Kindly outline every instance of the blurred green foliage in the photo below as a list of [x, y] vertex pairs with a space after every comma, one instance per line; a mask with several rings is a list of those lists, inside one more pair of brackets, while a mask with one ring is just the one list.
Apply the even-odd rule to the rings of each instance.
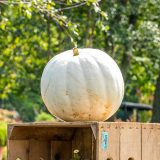
[[3, 122], [0, 122], [0, 147], [5, 146], [7, 141], [7, 123]]
[[152, 111], [144, 111], [139, 113], [139, 117], [141, 122], [150, 122], [152, 117]]
[[7, 147], [4, 147], [3, 151], [3, 155], [2, 160], [7, 160]]
[[43, 112], [40, 113], [40, 114], [36, 116], [35, 120], [38, 122], [43, 121], [54, 121], [53, 115], [52, 117], [50, 114]]
[[91, 0], [85, 1], [81, 0], [61, 1], [47, 1], [49, 0], [39, 1], [32, 0], [25, 3], [22, 1], [10, 1], [7, 3], [0, 3], [0, 59], [0, 106], [3, 108], [18, 110], [23, 121], [34, 121], [36, 116], [43, 111], [46, 111], [40, 95], [40, 80], [43, 69], [50, 58], [61, 52], [72, 48], [76, 45], [79, 47], [89, 47], [98, 48], [105, 51], [112, 56], [121, 68], [125, 82], [125, 95], [124, 100], [128, 101], [152, 104], [154, 99], [153, 95], [156, 88], [155, 85], [157, 77], [160, 71], [160, 15], [160, 0], [142, 0], [133, 1], [123, 0], [105, 1]]

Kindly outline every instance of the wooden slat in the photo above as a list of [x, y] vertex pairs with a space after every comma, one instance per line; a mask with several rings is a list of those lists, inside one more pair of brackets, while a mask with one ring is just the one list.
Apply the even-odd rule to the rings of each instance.
[[92, 134], [92, 155], [91, 160], [96, 160], [96, 140], [94, 134]]
[[26, 127], [81, 127], [79, 128], [84, 127], [89, 127], [93, 124], [97, 124], [99, 122], [92, 121], [94, 122], [55, 122], [51, 121], [53, 122], [39, 122], [23, 123], [12, 123], [7, 126], [12, 127], [19, 127], [17, 126], [22, 127], [22, 126]]
[[21, 126], [17, 127], [13, 127], [10, 133], [8, 138], [11, 140], [15, 140], [34, 139], [53, 140], [69, 140], [71, 138], [74, 128], [65, 128], [49, 127], [30, 127]]
[[35, 140], [33, 139], [28, 142], [30, 143], [29, 146], [30, 150], [29, 155], [29, 160], [50, 160], [50, 143], [49, 141]]
[[92, 159], [93, 160], [95, 156], [93, 152], [94, 152], [95, 142], [94, 136], [92, 132], [91, 128], [81, 128], [76, 129], [76, 130], [72, 140], [72, 155], [74, 151], [75, 150], [79, 150], [79, 154], [82, 160], [83, 159], [88, 160]]
[[120, 160], [141, 160], [141, 124], [137, 123], [121, 123], [120, 126]]
[[[113, 123], [101, 122], [103, 123], [99, 123], [98, 129], [97, 144], [97, 160], [119, 160], [119, 124], [117, 123]], [[108, 142], [106, 142], [107, 144], [106, 143], [106, 148], [103, 148], [102, 143], [104, 143], [102, 139], [102, 135], [103, 133], [107, 133], [108, 135]]]
[[20, 158], [22, 160], [29, 160], [29, 141], [27, 140], [9, 140], [8, 143], [8, 160], [17, 160], [15, 159]]
[[51, 160], [71, 160], [72, 156], [71, 147], [72, 149], [71, 145], [71, 141], [52, 141], [51, 144]]
[[160, 124], [143, 124], [142, 127], [142, 160], [160, 160]]

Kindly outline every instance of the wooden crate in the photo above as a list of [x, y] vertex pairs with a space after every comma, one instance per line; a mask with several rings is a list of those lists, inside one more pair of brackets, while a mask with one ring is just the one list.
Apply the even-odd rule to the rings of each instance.
[[160, 124], [150, 124], [115, 122], [76, 122], [72, 123], [68, 122], [58, 122], [56, 123], [34, 123], [12, 124], [8, 125], [8, 160], [71, 160], [73, 156], [74, 150], [79, 150], [79, 156], [81, 156], [81, 160], [160, 160]]

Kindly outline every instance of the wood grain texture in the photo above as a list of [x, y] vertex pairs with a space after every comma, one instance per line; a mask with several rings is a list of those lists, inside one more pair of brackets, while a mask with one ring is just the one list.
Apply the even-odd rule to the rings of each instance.
[[128, 160], [129, 158], [135, 160], [141, 160], [141, 124], [137, 123], [121, 123], [120, 126], [120, 160]]
[[9, 140], [8, 145], [8, 160], [17, 160], [15, 159], [19, 158], [23, 160], [29, 160], [29, 141], [27, 140]]
[[71, 141], [51, 141], [51, 160], [71, 160], [72, 156], [71, 147], [72, 149], [71, 145]]
[[71, 138], [74, 128], [73, 128], [51, 127], [50, 126], [46, 127], [47, 126], [42, 127], [26, 126], [19, 126], [17, 127], [13, 127], [12, 132], [10, 134], [9, 139], [14, 140], [23, 139], [21, 140], [29, 139], [33, 139], [50, 140], [69, 140]]
[[82, 159], [89, 160], [95, 157], [93, 152], [95, 145], [95, 139], [92, 138], [94, 138], [93, 135], [91, 128], [82, 128], [80, 129], [76, 129], [72, 140], [72, 155], [74, 151], [75, 150], [79, 150], [79, 155], [80, 155]]
[[[119, 123], [110, 123], [102, 122], [100, 123], [99, 124], [98, 128], [97, 149], [97, 160], [107, 160], [107, 158], [110, 159], [108, 158], [115, 160], [119, 160]], [[102, 149], [102, 132], [107, 132], [108, 134], [108, 142], [107, 147], [106, 149]]]
[[79, 128], [86, 127], [90, 127], [90, 125], [99, 123], [97, 121], [83, 122], [78, 121], [80, 122], [56, 122], [52, 121], [48, 122], [43, 121], [45, 122], [38, 122], [22, 123], [12, 123], [8, 124], [8, 127], [70, 127], [68, 128], [76, 127], [81, 127]]
[[[70, 160], [73, 154], [74, 150], [79, 150], [79, 153], [83, 160], [129, 160], [129, 158], [133, 158], [133, 160], [160, 160], [160, 124], [148, 124], [124, 122], [106, 122], [76, 123], [67, 123], [61, 122], [52, 124], [50, 123], [37, 123], [14, 125], [9, 125], [8, 136], [8, 160], [16, 160], [16, 158], [20, 158], [23, 160], [50, 160], [55, 159], [56, 153], [60, 154], [62, 160]], [[104, 149], [102, 146], [102, 133], [104, 132], [108, 134], [108, 140], [107, 147]]]
[[143, 124], [142, 127], [142, 160], [160, 160], [160, 124]]
[[29, 142], [29, 160], [50, 160], [50, 143], [49, 141], [37, 140], [31, 139]]

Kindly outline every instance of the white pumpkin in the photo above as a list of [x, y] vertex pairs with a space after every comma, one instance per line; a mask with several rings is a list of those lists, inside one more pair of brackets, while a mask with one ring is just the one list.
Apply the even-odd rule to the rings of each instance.
[[120, 70], [114, 60], [108, 55], [104, 52], [97, 49], [86, 48], [84, 49], [75, 49], [66, 51], [52, 58], [46, 66], [43, 72], [41, 80], [41, 92], [42, 98], [46, 106], [51, 113], [55, 116], [66, 121], [103, 121], [107, 119], [113, 115], [117, 110], [121, 104], [124, 92], [124, 84], [122, 75]]

